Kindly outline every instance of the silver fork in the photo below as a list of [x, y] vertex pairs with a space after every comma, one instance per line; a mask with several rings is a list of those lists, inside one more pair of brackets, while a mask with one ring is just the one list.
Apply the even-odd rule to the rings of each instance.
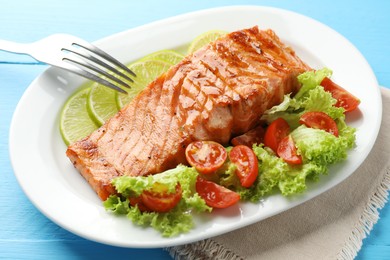
[[133, 72], [120, 62], [102, 50], [87, 42], [74, 36], [65, 34], [55, 34], [35, 42], [26, 44], [0, 40], [0, 50], [22, 54], [27, 54], [41, 62], [58, 67], [92, 80], [123, 93], [128, 92], [112, 83], [116, 83], [123, 87], [130, 88], [130, 85], [126, 82], [134, 82], [130, 76], [136, 77], [135, 73]]

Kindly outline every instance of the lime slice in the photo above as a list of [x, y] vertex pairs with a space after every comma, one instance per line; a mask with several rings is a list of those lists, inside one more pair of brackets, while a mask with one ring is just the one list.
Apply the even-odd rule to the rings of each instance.
[[93, 83], [87, 101], [87, 110], [92, 120], [94, 120], [97, 125], [100, 126], [107, 120], [111, 117], [118, 112], [116, 101], [116, 91], [97, 83]]
[[183, 55], [175, 51], [169, 50], [161, 50], [148, 55], [140, 59], [139, 61], [154, 60], [158, 60], [174, 65], [180, 62], [184, 57]]
[[167, 71], [171, 66], [171, 64], [158, 60], [146, 60], [144, 61], [136, 62], [127, 66], [137, 75], [134, 79], [134, 83], [131, 84], [131, 89], [125, 89], [129, 93], [125, 94], [116, 91], [116, 99], [117, 105], [120, 110], [124, 105], [128, 103], [140, 92], [151, 82], [163, 73]]
[[69, 98], [62, 109], [60, 116], [60, 131], [63, 139], [66, 145], [72, 144], [72, 143], [85, 137], [94, 131], [98, 127], [92, 119], [91, 119], [87, 110], [87, 99], [91, 88], [81, 88]]
[[227, 32], [219, 30], [213, 30], [204, 33], [198, 36], [191, 42], [189, 46], [188, 51], [189, 54], [194, 52], [209, 43], [214, 41], [220, 37], [226, 34]]

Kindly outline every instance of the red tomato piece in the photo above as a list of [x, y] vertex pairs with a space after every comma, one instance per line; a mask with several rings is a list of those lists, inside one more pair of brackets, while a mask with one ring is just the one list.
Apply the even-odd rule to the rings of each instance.
[[235, 137], [231, 140], [232, 145], [236, 146], [237, 145], [245, 145], [252, 148], [253, 144], [259, 144], [264, 142], [264, 138], [265, 130], [263, 126], [259, 126], [255, 128], [242, 135]]
[[185, 152], [187, 161], [191, 166], [195, 167], [197, 171], [203, 174], [211, 174], [217, 170], [223, 165], [227, 158], [227, 153], [225, 149], [221, 144], [211, 141], [194, 141], [188, 145]]
[[314, 111], [310, 111], [312, 112], [307, 112], [302, 115], [299, 121], [302, 124], [306, 125], [307, 127], [324, 130], [338, 137], [338, 130], [336, 122], [328, 115], [326, 113], [322, 112]]
[[178, 204], [181, 199], [182, 195], [182, 190], [179, 182], [176, 186], [176, 189], [174, 193], [169, 193], [165, 184], [155, 183], [151, 190], [146, 190], [141, 194], [141, 198], [142, 202], [146, 207], [152, 211], [159, 212], [167, 212], [174, 208]]
[[205, 179], [198, 177], [196, 184], [196, 190], [200, 196], [204, 199], [207, 205], [214, 208], [226, 208], [235, 204], [241, 199], [239, 194], [224, 187], [213, 182], [205, 180]]
[[335, 106], [344, 108], [346, 113], [347, 112], [352, 111], [357, 108], [360, 103], [360, 100], [352, 94], [337, 84], [327, 77], [321, 82], [321, 86], [323, 86], [325, 90], [331, 93], [333, 98], [334, 98], [338, 101], [335, 105]]
[[297, 154], [297, 149], [294, 142], [290, 134], [282, 139], [278, 147], [277, 152], [278, 156], [288, 163], [297, 165], [302, 164], [302, 158], [301, 156]]
[[276, 153], [280, 142], [283, 138], [289, 134], [290, 130], [290, 128], [287, 122], [287, 121], [282, 118], [277, 118], [279, 119], [274, 120], [268, 127], [265, 132], [264, 141], [264, 145], [270, 148]]
[[147, 211], [151, 211], [142, 201], [141, 196], [137, 197], [133, 197], [129, 198], [129, 202], [131, 206], [135, 206], [137, 205], [140, 211], [143, 212]]
[[247, 146], [243, 145], [239, 145], [232, 148], [230, 152], [230, 158], [231, 162], [235, 164], [237, 168], [235, 173], [236, 173], [240, 180], [241, 185], [246, 188], [249, 188], [255, 181], [258, 175], [258, 161], [256, 156], [252, 149]]

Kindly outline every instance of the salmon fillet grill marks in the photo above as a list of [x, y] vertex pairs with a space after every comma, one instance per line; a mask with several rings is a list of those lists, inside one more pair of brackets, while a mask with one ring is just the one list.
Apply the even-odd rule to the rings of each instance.
[[190, 55], [155, 80], [130, 103], [91, 135], [69, 146], [66, 154], [103, 201], [115, 191], [110, 183], [113, 178], [124, 175], [133, 176], [141, 176], [157, 173], [175, 167], [180, 163], [185, 163], [185, 147], [194, 140], [212, 140], [226, 145], [232, 137], [242, 134], [257, 126], [264, 111], [281, 102], [285, 94], [296, 92], [300, 88], [295, 76], [311, 69], [297, 57], [292, 49], [284, 45], [272, 30], [261, 31], [256, 27], [231, 33]]

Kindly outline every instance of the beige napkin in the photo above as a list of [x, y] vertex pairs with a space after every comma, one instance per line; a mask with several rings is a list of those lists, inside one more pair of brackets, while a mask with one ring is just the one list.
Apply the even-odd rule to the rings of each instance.
[[361, 247], [362, 241], [370, 231], [379, 217], [378, 210], [383, 207], [387, 200], [388, 192], [390, 188], [390, 90], [382, 87], [383, 107], [383, 118], [380, 132], [373, 149], [365, 161], [356, 172], [340, 184], [321, 195], [307, 202], [285, 212], [244, 228], [213, 238], [182, 246], [166, 248], [174, 259], [298, 259], [353, 259]]

